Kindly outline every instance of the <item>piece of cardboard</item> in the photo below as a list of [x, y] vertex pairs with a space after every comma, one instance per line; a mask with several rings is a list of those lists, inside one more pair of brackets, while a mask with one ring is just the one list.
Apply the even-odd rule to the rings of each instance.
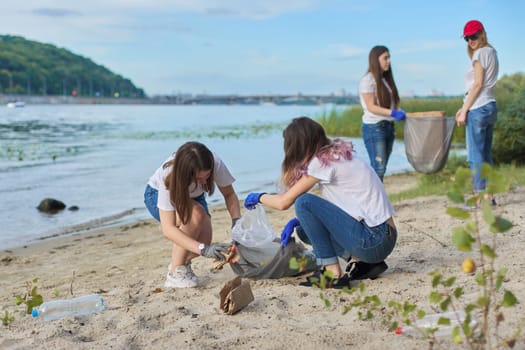
[[406, 116], [409, 117], [444, 117], [446, 116], [446, 112], [444, 111], [427, 111], [425, 112], [410, 112], [406, 113]]
[[227, 282], [223, 287], [220, 292], [220, 308], [223, 312], [227, 314], [232, 315], [239, 311], [253, 301], [254, 299], [253, 293], [252, 293], [249, 281], [245, 280], [243, 281], [241, 277], [237, 276], [237, 277]]

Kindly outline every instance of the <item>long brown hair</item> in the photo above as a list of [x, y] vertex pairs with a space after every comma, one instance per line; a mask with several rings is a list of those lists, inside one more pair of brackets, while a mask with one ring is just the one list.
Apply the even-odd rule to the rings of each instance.
[[386, 52], [389, 52], [388, 48], [384, 46], [379, 45], [372, 48], [369, 54], [369, 65], [368, 70], [372, 75], [376, 83], [376, 93], [378, 102], [381, 107], [391, 109], [391, 97], [388, 88], [384, 84], [382, 80], [384, 78], [388, 84], [392, 92], [392, 96], [394, 100], [394, 105], [397, 109], [400, 100], [397, 87], [395, 83], [391, 63], [388, 70], [384, 72], [382, 72], [379, 62], [379, 56]]
[[302, 116], [303, 117], [294, 118], [291, 123], [287, 126], [283, 132], [284, 142], [284, 158], [282, 164], [282, 184], [286, 187], [291, 187], [296, 180], [298, 176], [297, 172], [302, 171], [308, 163], [323, 146], [329, 145], [331, 141], [326, 135], [322, 126], [308, 117]]
[[187, 224], [191, 219], [193, 202], [190, 196], [190, 186], [198, 186], [195, 180], [198, 172], [211, 170], [211, 174], [202, 189], [210, 195], [214, 193], [214, 158], [212, 153], [204, 144], [197, 142], [188, 142], [179, 147], [175, 154], [175, 158], [171, 161], [166, 163], [164, 167], [172, 166], [172, 171], [165, 177], [165, 184], [170, 193], [170, 199], [172, 204], [176, 209], [182, 224]]

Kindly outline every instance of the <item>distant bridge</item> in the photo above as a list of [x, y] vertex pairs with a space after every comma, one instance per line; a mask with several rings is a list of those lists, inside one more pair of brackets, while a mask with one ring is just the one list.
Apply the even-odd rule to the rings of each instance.
[[231, 105], [235, 104], [246, 105], [259, 105], [264, 104], [287, 105], [310, 105], [333, 104], [354, 104], [359, 102], [358, 97], [349, 95], [347, 96], [325, 95], [174, 95], [170, 96], [165, 96], [153, 97], [152, 99], [157, 100], [161, 103], [168, 103], [188, 105], [189, 104], [208, 104]]
[[140, 98], [81, 97], [65, 96], [46, 96], [26, 95], [0, 94], [0, 103], [5, 104], [12, 101], [21, 101], [27, 104], [166, 104], [189, 105], [262, 105], [266, 104], [281, 105], [316, 105], [329, 104], [348, 105], [360, 102], [357, 97], [352, 95], [343, 96], [329, 95], [195, 95], [187, 94], [159, 96]]

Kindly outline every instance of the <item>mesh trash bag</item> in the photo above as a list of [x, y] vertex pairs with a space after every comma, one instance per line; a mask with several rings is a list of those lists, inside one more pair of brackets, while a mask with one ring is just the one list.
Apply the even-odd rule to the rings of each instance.
[[447, 161], [453, 133], [456, 123], [455, 118], [451, 117], [437, 117], [420, 116], [414, 117], [406, 118], [404, 128], [405, 151], [408, 160], [415, 170], [421, 173], [430, 174], [438, 172], [443, 169]]
[[[230, 263], [230, 267], [236, 275], [246, 278], [261, 279], [275, 279], [300, 275], [317, 269], [316, 259], [312, 250], [307, 250], [303, 244], [298, 242], [291, 238], [288, 244], [283, 248], [278, 240], [255, 247], [248, 247], [241, 244], [237, 244], [237, 253], [241, 258], [235, 263]], [[290, 269], [289, 264], [291, 258], [302, 259], [305, 263], [302, 271]]]

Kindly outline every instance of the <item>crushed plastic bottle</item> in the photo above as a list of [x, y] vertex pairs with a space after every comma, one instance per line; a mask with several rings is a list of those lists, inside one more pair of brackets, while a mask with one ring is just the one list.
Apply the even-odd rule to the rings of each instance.
[[42, 303], [40, 306], [33, 308], [32, 312], [32, 316], [36, 318], [37, 317], [47, 321], [50, 320], [54, 320], [66, 317], [74, 316], [87, 315], [100, 312], [105, 308], [104, 302], [102, 296], [98, 294], [90, 294], [67, 300], [54, 300]]
[[[450, 336], [455, 326], [462, 324], [465, 320], [467, 314], [462, 310], [457, 311], [452, 311], [427, 315], [424, 317], [415, 321], [412, 326], [398, 327], [395, 332], [397, 334], [401, 334], [409, 336], [419, 338], [423, 337], [425, 333], [425, 329], [432, 328], [439, 328], [433, 334], [435, 338]], [[448, 318], [450, 321], [450, 325], [442, 325], [438, 324], [439, 318]], [[469, 325], [471, 329], [475, 328], [478, 322], [472, 315], [471, 321]]]

